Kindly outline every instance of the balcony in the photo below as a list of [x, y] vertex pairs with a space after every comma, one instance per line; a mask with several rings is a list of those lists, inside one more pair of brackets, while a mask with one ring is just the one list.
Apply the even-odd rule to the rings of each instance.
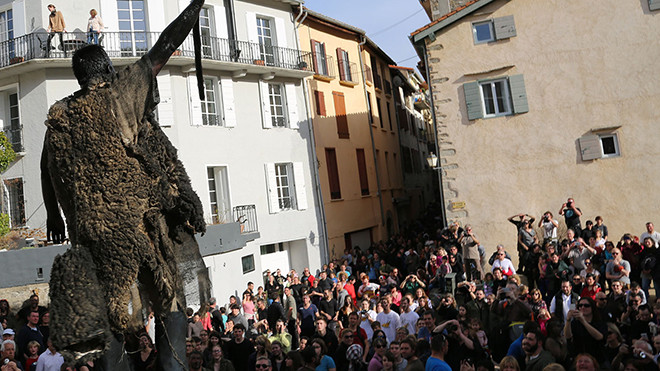
[[356, 63], [352, 63], [348, 61], [344, 60], [345, 61], [340, 61], [339, 65], [340, 83], [345, 85], [354, 86], [358, 84], [358, 71]]
[[321, 53], [316, 52], [314, 53], [310, 53], [312, 57], [313, 67], [315, 74], [315, 78], [325, 81], [330, 81], [336, 77], [334, 58], [330, 55], [325, 55]]
[[[283, 47], [263, 45], [257, 43], [204, 36], [202, 40], [202, 59], [210, 61], [227, 62], [245, 65], [272, 67], [290, 70], [311, 72], [312, 60], [311, 53]], [[49, 35], [44, 31], [31, 33], [0, 43], [0, 68], [32, 60], [70, 58], [76, 50], [87, 45], [87, 34], [83, 32], [74, 32], [64, 33], [61, 43], [57, 35], [52, 38], [49, 53], [47, 53]], [[161, 32], [103, 32], [101, 36], [99, 42], [111, 58], [130, 58], [141, 57], [150, 49], [160, 36]], [[190, 35], [172, 56], [176, 56], [194, 58], [194, 48], [193, 39]]]
[[241, 205], [233, 208], [233, 219], [238, 222], [241, 226], [241, 234], [253, 233], [258, 231], [258, 227], [256, 209], [256, 205]]
[[382, 90], [382, 83], [381, 76], [376, 72], [374, 72], [373, 75], [374, 81], [374, 85], [376, 89]]
[[369, 66], [365, 65], [364, 64], [365, 72], [365, 76], [367, 81], [371, 86], [373, 83], [373, 75], [372, 70]]
[[206, 256], [229, 252], [240, 249], [246, 246], [247, 242], [252, 241], [260, 237], [258, 229], [256, 209], [255, 205], [243, 205], [232, 208], [232, 215], [233, 221], [225, 223], [207, 225], [207, 231], [204, 235], [198, 234], [196, 236], [202, 256]]

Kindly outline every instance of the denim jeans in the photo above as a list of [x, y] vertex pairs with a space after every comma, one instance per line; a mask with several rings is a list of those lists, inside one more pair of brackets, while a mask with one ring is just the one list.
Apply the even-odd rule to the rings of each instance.
[[88, 32], [87, 39], [87, 43], [90, 44], [98, 44], [99, 40], [99, 32], [97, 31], [93, 31], [91, 28]]

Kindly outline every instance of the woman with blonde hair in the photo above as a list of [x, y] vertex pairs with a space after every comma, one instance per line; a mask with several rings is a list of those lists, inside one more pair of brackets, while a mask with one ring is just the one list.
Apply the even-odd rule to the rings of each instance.
[[98, 13], [95, 9], [90, 9], [90, 17], [88, 20], [87, 30], [88, 32], [87, 44], [99, 44], [99, 35], [104, 27], [103, 21], [102, 20]]
[[500, 371], [520, 371], [520, 367], [519, 364], [515, 358], [511, 356], [505, 356], [500, 362], [499, 367]]

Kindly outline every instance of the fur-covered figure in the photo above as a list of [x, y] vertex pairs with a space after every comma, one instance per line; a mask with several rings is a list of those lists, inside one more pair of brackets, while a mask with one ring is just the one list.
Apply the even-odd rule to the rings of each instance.
[[115, 351], [113, 343], [122, 345], [124, 336], [134, 335], [143, 328], [142, 307], [150, 306], [157, 316], [157, 340], [160, 367], [164, 369], [185, 369], [185, 343], [172, 344], [179, 328], [184, 333], [186, 297], [191, 295], [204, 304], [208, 299], [210, 282], [193, 233], [205, 231], [202, 207], [175, 149], [154, 118], [153, 112], [158, 102], [156, 75], [196, 23], [203, 0], [193, 0], [188, 8], [167, 28], [152, 49], [137, 62], [116, 72], [103, 49], [95, 44], [79, 50], [73, 57], [74, 72], [81, 86], [81, 90], [53, 105], [49, 111], [42, 160], [42, 185], [48, 217], [48, 235], [59, 241], [64, 233], [58, 203], [65, 214], [72, 248], [54, 262], [50, 283], [51, 307], [51, 336], [53, 343], [67, 360], [86, 361]]

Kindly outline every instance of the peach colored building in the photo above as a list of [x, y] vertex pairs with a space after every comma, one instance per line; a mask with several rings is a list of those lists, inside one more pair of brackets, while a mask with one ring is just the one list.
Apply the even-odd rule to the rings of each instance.
[[366, 37], [364, 31], [304, 8], [298, 31], [301, 51], [312, 51], [312, 62], [315, 75], [307, 79], [309, 107], [312, 113], [314, 134], [319, 170], [320, 185], [325, 213], [330, 257], [342, 256], [346, 246], [359, 246], [363, 251], [373, 242], [383, 240], [400, 229], [399, 210], [407, 208], [407, 202], [404, 194], [397, 118], [389, 65], [395, 64], [379, 47]]

